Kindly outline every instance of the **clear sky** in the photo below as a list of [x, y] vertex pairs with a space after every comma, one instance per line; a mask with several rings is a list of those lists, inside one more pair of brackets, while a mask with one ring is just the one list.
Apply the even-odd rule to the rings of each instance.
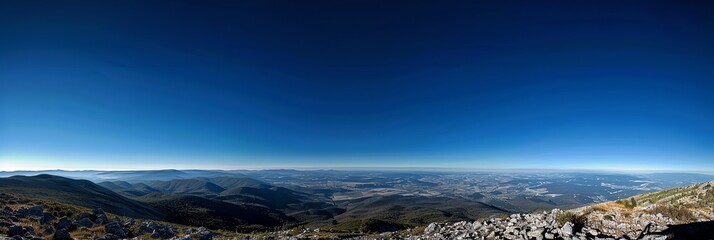
[[714, 170], [714, 14], [714, 6], [694, 1], [428, 1], [233, 1], [0, 1], [0, 170], [33, 169], [264, 168], [401, 167]]

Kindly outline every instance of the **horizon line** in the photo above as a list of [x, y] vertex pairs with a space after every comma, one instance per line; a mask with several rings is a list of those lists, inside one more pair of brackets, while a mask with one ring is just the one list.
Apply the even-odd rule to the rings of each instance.
[[179, 171], [267, 171], [282, 170], [305, 171], [379, 171], [410, 171], [433, 172], [528, 172], [601, 172], [616, 173], [620, 172], [625, 173], [697, 173], [714, 175], [714, 171], [690, 170], [685, 170], [679, 169], [675, 170], [659, 169], [623, 169], [583, 168], [461, 168], [439, 167], [382, 167], [378, 166], [370, 167], [361, 166], [359, 167], [303, 167], [271, 168], [260, 167], [252, 168], [228, 168], [224, 169], [210, 168], [140, 168], [88, 169], [56, 169], [28, 170], [19, 169], [17, 170], [0, 170], [0, 172], [8, 173], [17, 172], [42, 172], [55, 171], [78, 172], [103, 171], [103, 172], [142, 171], [168, 171], [172, 170]]

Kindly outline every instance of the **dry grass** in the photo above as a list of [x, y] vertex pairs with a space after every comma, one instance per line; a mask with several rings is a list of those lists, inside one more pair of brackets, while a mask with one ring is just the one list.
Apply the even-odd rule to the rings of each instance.
[[420, 227], [416, 227], [412, 229], [411, 234], [414, 235], [419, 235], [424, 233], [426, 227], [424, 226], [418, 226]]
[[665, 206], [658, 205], [654, 209], [647, 211], [653, 214], [661, 213], [662, 215], [676, 220], [683, 221], [689, 221], [695, 218], [689, 209], [683, 207]]
[[591, 207], [592, 210], [595, 211], [602, 212], [606, 212], [625, 209], [625, 210], [629, 211], [623, 204], [615, 202], [608, 202], [606, 203], [598, 204]]
[[69, 234], [75, 239], [93, 239], [96, 237], [100, 237], [105, 235], [105, 227], [103, 226], [97, 226], [99, 227], [87, 228], [81, 228], [74, 231]]

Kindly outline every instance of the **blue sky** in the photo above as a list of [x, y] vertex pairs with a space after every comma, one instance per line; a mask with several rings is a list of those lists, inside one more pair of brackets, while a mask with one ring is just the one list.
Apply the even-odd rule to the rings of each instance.
[[290, 1], [232, 1], [186, 2], [104, 1], [48, 2], [2, 1], [0, 11], [0, 170], [61, 168], [74, 169], [234, 168], [426, 167], [473, 168], [541, 168], [639, 170], [714, 170], [714, 19], [707, 4], [663, 1], [593, 1], [589, 2], [551, 1], [542, 4], [528, 1], [439, 2], [321, 1], [300, 4]]

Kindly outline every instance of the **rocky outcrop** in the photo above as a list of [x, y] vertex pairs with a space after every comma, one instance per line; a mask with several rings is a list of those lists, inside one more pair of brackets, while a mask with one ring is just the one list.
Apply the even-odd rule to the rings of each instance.
[[[425, 228], [423, 233], [404, 237], [408, 239], [530, 239], [535, 239], [539, 240], [546, 239], [614, 239], [622, 237], [633, 239], [642, 235], [643, 239], [666, 239], [666, 236], [655, 234], [656, 230], [660, 230], [667, 227], [655, 222], [648, 222], [652, 227], [646, 230], [646, 226], [630, 224], [615, 224], [610, 228], [599, 228], [585, 222], [569, 222], [559, 223], [558, 218], [567, 212], [556, 209], [548, 212], [529, 214], [513, 214], [504, 218], [491, 218], [484, 221], [447, 223], [432, 223]], [[609, 232], [624, 233], [632, 233], [637, 236], [631, 237], [626, 234], [622, 235], [610, 235]]]
[[[20, 199], [8, 194], [0, 193], [0, 204], [5, 205], [0, 211], [0, 236], [6, 235], [10, 237], [0, 237], [0, 239], [40, 240], [44, 239], [67, 240], [72, 239], [75, 235], [79, 239], [113, 240], [124, 239], [146, 239], [147, 234], [151, 239], [197, 239], [208, 240], [213, 239], [213, 233], [202, 227], [196, 230], [188, 228], [181, 230], [177, 227], [166, 224], [160, 224], [150, 221], [140, 221], [136, 219], [127, 217], [121, 218], [115, 217], [110, 220], [106, 213], [100, 208], [81, 213], [76, 213], [71, 217], [64, 216], [58, 219], [52, 212], [46, 211], [46, 207], [39, 205], [34, 205], [26, 199]], [[25, 206], [20, 206], [15, 210], [7, 205], [16, 205], [23, 202]], [[32, 226], [40, 226], [37, 230]]]

